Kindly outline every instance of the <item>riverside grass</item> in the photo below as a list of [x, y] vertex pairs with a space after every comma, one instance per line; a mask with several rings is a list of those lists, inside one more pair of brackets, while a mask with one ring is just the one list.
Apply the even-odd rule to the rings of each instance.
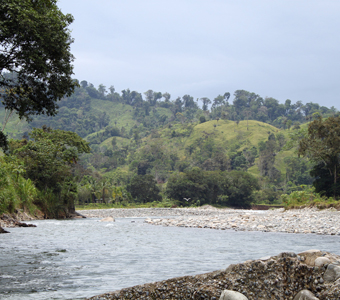
[[288, 195], [284, 194], [281, 195], [280, 200], [284, 205], [286, 209], [291, 209], [309, 207], [315, 207], [321, 209], [334, 208], [340, 211], [340, 200], [337, 200], [332, 197], [328, 198], [319, 194], [314, 191], [314, 188], [309, 188], [306, 186], [302, 186], [303, 190], [299, 191], [295, 191]]

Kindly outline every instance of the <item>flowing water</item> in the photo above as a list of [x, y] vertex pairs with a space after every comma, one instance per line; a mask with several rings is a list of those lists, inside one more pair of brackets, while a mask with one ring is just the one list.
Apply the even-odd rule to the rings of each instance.
[[143, 283], [158, 281], [179, 276], [198, 274], [226, 268], [229, 264], [276, 254], [286, 251], [300, 252], [310, 249], [318, 249], [340, 254], [340, 236], [331, 236], [253, 232], [241, 232], [206, 229], [155, 226], [143, 223], [144, 218], [122, 218], [113, 223], [98, 222], [98, 219], [86, 219], [61, 221], [57, 220], [31, 221], [37, 228], [8, 228], [11, 234], [0, 234], [0, 299], [79, 299]]

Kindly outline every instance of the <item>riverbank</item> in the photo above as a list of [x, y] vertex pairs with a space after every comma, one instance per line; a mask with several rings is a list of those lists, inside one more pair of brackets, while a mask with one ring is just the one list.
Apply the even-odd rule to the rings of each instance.
[[0, 233], [9, 233], [4, 228], [24, 227], [36, 227], [36, 225], [25, 223], [21, 221], [30, 221], [36, 219], [37, 219], [37, 217], [33, 217], [29, 215], [24, 212], [16, 212], [18, 213], [8, 214], [4, 214], [0, 215]]
[[[136, 299], [214, 299], [223, 299], [266, 300], [270, 299], [285, 300], [300, 300], [304, 299], [317, 300], [338, 300], [340, 296], [340, 256], [318, 250], [311, 250], [297, 254], [291, 252], [249, 261], [235, 265], [230, 265], [227, 269], [194, 276], [187, 276], [126, 288], [121, 290], [92, 297], [91, 300]], [[226, 290], [236, 298], [219, 298]], [[310, 295], [304, 298], [303, 295]]]
[[146, 218], [145, 222], [153, 225], [172, 226], [216, 229], [225, 230], [229, 229], [243, 231], [255, 231], [274, 232], [314, 234], [333, 235], [340, 235], [340, 212], [334, 209], [319, 210], [315, 208], [294, 209], [290, 210], [278, 209], [264, 211], [227, 209], [219, 209], [209, 206], [196, 208], [154, 208], [132, 209], [115, 209], [93, 210], [82, 210], [81, 214], [87, 217], [103, 218], [110, 217], [116, 218], [135, 217]]

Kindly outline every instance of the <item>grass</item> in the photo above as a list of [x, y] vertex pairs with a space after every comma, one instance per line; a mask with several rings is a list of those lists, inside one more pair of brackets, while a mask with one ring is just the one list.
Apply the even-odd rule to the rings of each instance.
[[302, 208], [307, 207], [316, 207], [320, 209], [333, 208], [340, 210], [340, 200], [337, 200], [332, 197], [328, 197], [322, 196], [315, 192], [313, 188], [306, 188], [300, 191], [295, 191], [288, 195], [285, 194], [281, 195], [281, 199], [284, 204], [286, 209]]

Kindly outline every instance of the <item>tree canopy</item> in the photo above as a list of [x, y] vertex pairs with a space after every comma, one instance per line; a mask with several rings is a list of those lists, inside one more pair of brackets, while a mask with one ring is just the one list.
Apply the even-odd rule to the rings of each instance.
[[[340, 158], [340, 116], [332, 116], [324, 120], [320, 116], [309, 124], [307, 136], [300, 140], [299, 145], [299, 154], [307, 157], [316, 164], [313, 171], [313, 175], [316, 176], [316, 187], [323, 187], [316, 192], [324, 192], [328, 195], [327, 190], [332, 190], [335, 198], [338, 194], [339, 189], [338, 184]], [[333, 177], [333, 185], [325, 184], [318, 184], [318, 180], [324, 181], [325, 173], [321, 169], [326, 169], [331, 177]]]
[[[29, 120], [30, 116], [40, 114], [55, 115], [58, 108], [56, 102], [66, 95], [70, 97], [78, 83], [72, 79], [73, 69], [72, 62], [74, 58], [70, 51], [70, 46], [73, 41], [67, 28], [73, 21], [73, 17], [69, 14], [64, 15], [56, 5], [56, 0], [9, 0], [1, 2], [0, 9], [0, 96], [5, 109], [16, 112], [22, 118]], [[6, 141], [1, 131], [0, 136], [3, 145]]]
[[[20, 141], [16, 140], [11, 140], [9, 144], [10, 154], [17, 157], [22, 163], [25, 170], [25, 177], [33, 182], [37, 188], [41, 192], [40, 203], [37, 203], [47, 215], [52, 215], [57, 216], [61, 208], [64, 209], [66, 214], [74, 210], [74, 202], [77, 191], [74, 179], [73, 168], [77, 162], [79, 157], [83, 153], [89, 153], [90, 149], [87, 142], [80, 138], [76, 133], [59, 130], [53, 130], [47, 127], [40, 129], [35, 129], [29, 134], [30, 140], [28, 141], [24, 139]], [[50, 203], [42, 203], [48, 200], [47, 194], [51, 199]]]

